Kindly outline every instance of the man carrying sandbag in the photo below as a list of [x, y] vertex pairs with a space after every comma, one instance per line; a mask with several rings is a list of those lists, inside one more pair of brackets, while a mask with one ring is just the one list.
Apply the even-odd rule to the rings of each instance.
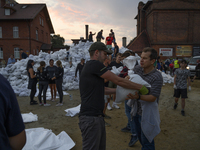
[[126, 79], [121, 78], [114, 74], [106, 68], [103, 64], [108, 54], [112, 54], [102, 42], [94, 42], [89, 49], [90, 56], [90, 60], [85, 65], [82, 71], [80, 79], [80, 85], [81, 105], [79, 117], [79, 126], [82, 134], [83, 150], [106, 150], [106, 141], [105, 124], [103, 111], [104, 109], [104, 94], [114, 94], [116, 90], [109, 88], [104, 88], [104, 78], [112, 82], [125, 88], [131, 89], [138, 90], [144, 95], [148, 93], [148, 89], [144, 86], [132, 82]]
[[149, 88], [149, 93], [146, 95], [141, 95], [136, 92], [135, 96], [134, 94], [129, 94], [127, 99], [133, 99], [137, 100], [137, 110], [134, 110], [135, 114], [133, 114], [133, 118], [135, 122], [135, 124], [137, 135], [142, 146], [142, 149], [155, 150], [154, 140], [155, 136], [159, 134], [160, 132], [160, 119], [158, 107], [158, 103], [162, 85], [163, 83], [163, 79], [161, 73], [154, 68], [154, 64], [156, 60], [157, 56], [157, 51], [152, 48], [147, 47], [143, 49], [143, 51], [141, 55], [140, 65], [137, 66], [133, 69], [134, 73], [138, 74], [142, 79], [151, 85], [151, 88]]

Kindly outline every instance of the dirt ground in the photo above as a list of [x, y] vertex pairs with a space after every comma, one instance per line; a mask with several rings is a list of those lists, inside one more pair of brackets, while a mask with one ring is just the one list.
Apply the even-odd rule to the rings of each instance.
[[[196, 80], [192, 84], [192, 91], [188, 92], [188, 99], [186, 99], [186, 106], [185, 110], [186, 116], [181, 116], [181, 104], [179, 99], [179, 104], [176, 110], [173, 109], [174, 100], [173, 95], [173, 84], [165, 84], [162, 88], [162, 93], [161, 91], [159, 106], [161, 122], [161, 131], [159, 135], [155, 138], [155, 145], [157, 150], [196, 150], [200, 149], [200, 117], [199, 113], [200, 107], [200, 80]], [[56, 102], [47, 101], [52, 105], [49, 107], [45, 107], [37, 105], [29, 105], [29, 97], [17, 97], [20, 107], [22, 113], [27, 113], [31, 112], [38, 115], [38, 121], [26, 124], [25, 123], [26, 129], [30, 128], [43, 127], [52, 130], [56, 135], [63, 131], [69, 134], [69, 135], [73, 140], [76, 144], [72, 150], [82, 150], [82, 141], [81, 134], [80, 130], [78, 126], [78, 116], [73, 117], [69, 117], [65, 116], [65, 109], [74, 107], [80, 104], [81, 101], [80, 98], [79, 90], [67, 91], [67, 92], [73, 94], [73, 100], [69, 100], [69, 96], [64, 96], [64, 105], [61, 107], [56, 107]], [[119, 103], [120, 109], [114, 109], [110, 111], [107, 110], [107, 114], [113, 118], [105, 120], [112, 126], [106, 127], [107, 139], [107, 150], [138, 150], [142, 148], [138, 141], [133, 147], [127, 147], [130, 140], [130, 133], [126, 133], [120, 132], [121, 128], [125, 127], [127, 123], [127, 119], [124, 108], [124, 103], [120, 104]]]

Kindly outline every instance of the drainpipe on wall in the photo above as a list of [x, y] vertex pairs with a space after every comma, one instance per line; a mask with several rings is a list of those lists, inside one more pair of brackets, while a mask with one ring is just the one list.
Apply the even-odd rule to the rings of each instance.
[[29, 51], [31, 55], [31, 38], [30, 25], [30, 21], [31, 20], [27, 21], [29, 33]]

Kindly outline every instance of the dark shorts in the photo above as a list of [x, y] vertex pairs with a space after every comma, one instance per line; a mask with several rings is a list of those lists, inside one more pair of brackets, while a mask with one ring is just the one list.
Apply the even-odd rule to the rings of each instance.
[[106, 148], [106, 137], [105, 124], [104, 119], [103, 117], [85, 116], [80, 116], [79, 119], [79, 127], [81, 131], [82, 135], [82, 142], [83, 140], [82, 146], [82, 150], [105, 150]]
[[174, 92], [174, 97], [179, 98], [180, 98], [180, 94], [181, 96], [181, 98], [188, 98], [187, 95], [187, 89], [175, 89]]
[[49, 83], [50, 84], [56, 84], [55, 81], [56, 80], [51, 80], [50, 78]]

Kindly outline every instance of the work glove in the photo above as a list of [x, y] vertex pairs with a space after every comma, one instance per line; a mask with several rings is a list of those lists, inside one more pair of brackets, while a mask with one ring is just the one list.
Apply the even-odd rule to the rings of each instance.
[[177, 89], [177, 87], [174, 83], [174, 87], [172, 88]]
[[191, 86], [189, 86], [188, 90], [191, 91]]
[[141, 89], [139, 91], [141, 95], [145, 95], [148, 94], [149, 90], [143, 85]]

